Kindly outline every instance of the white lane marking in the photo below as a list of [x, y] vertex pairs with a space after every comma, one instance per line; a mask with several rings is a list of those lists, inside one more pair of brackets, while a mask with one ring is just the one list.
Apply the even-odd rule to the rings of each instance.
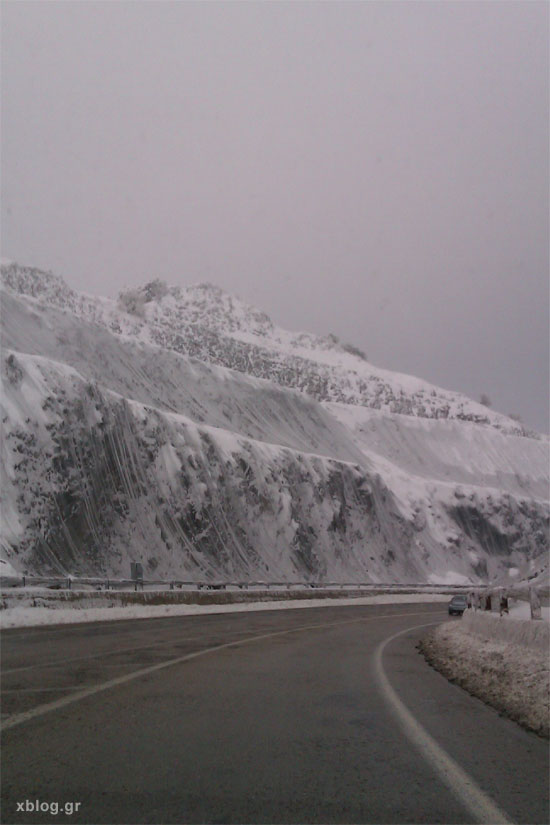
[[[29, 665], [10, 668], [3, 668], [0, 675], [4, 675], [36, 669], [54, 668], [76, 662], [101, 659], [107, 656], [111, 656], [129, 652], [136, 652], [144, 650], [155, 649], [172, 645], [176, 646], [184, 642], [200, 642], [200, 639], [195, 636], [188, 637], [178, 637], [171, 640], [159, 641], [146, 645], [134, 646], [105, 651], [100, 651], [96, 653], [49, 662], [36, 663]], [[102, 662], [102, 667], [132, 666], [136, 663], [106, 663]], [[250, 631], [232, 631], [234, 636], [238, 636], [243, 635]], [[158, 629], [154, 632], [158, 633]]]
[[[136, 633], [143, 633], [147, 634], [158, 632], [159, 628], [152, 628], [143, 630], [130, 628], [129, 625], [136, 621], [141, 621], [141, 617], [130, 617], [118, 619], [74, 622], [61, 624], [25, 625], [10, 627], [1, 627], [2, 632], [10, 642], [13, 635], [19, 640], [26, 640], [48, 635], [68, 634], [72, 631], [78, 631], [85, 627], [90, 628], [100, 634], [104, 628], [117, 628], [121, 631], [128, 631], [127, 636]], [[170, 616], [166, 615], [149, 617], [149, 621], [160, 622], [167, 621], [171, 618], [176, 619], [201, 614], [174, 614]], [[30, 632], [22, 632], [26, 630]]]
[[[72, 656], [67, 659], [57, 659], [52, 662], [36, 662], [31, 665], [22, 665], [18, 667], [2, 668], [1, 676], [6, 676], [10, 673], [20, 673], [27, 670], [42, 670], [48, 667], [52, 667], [102, 658], [104, 656], [115, 656], [119, 653], [128, 653], [179, 644], [181, 642], [201, 642], [196, 636], [183, 636], [173, 640], [169, 640], [162, 642], [155, 641], [148, 645], [143, 645], [128, 647], [120, 647], [115, 650], [95, 653], [89, 653], [84, 656]], [[140, 638], [147, 635], [158, 633], [160, 628], [156, 627], [143, 630], [139, 629], [133, 630], [127, 635], [138, 634]], [[248, 630], [233, 630], [232, 635], [238, 636], [251, 632]], [[84, 623], [66, 626], [79, 631]], [[102, 628], [106, 625], [120, 625], [120, 621], [113, 622], [102, 622]], [[212, 628], [212, 632], [219, 633], [223, 628], [218, 629]], [[18, 635], [18, 639], [26, 639], [28, 635]], [[67, 628], [61, 627], [58, 632], [62, 632]], [[106, 639], [104, 634], [100, 639]], [[356, 605], [361, 608], [364, 605]], [[172, 618], [180, 618], [178, 615]], [[131, 618], [126, 621], [133, 621]]]
[[70, 658], [62, 660], [56, 660], [52, 662], [41, 663], [1, 670], [0, 677], [8, 676], [8, 674], [19, 673], [23, 671], [35, 670], [58, 669], [66, 665], [81, 662], [93, 662], [97, 660], [101, 660], [101, 668], [114, 668], [135, 667], [136, 661], [124, 662], [107, 662], [102, 660], [106, 657], [114, 656], [125, 653], [134, 653], [143, 651], [156, 650], [171, 646], [176, 648], [185, 642], [200, 642], [200, 639], [196, 637], [190, 637], [174, 640], [170, 640], [154, 643], [147, 645], [115, 649], [110, 651], [104, 651], [84, 656]]
[[386, 646], [398, 637], [417, 629], [432, 626], [439, 622], [432, 622], [408, 628], [389, 637], [378, 646], [374, 658], [375, 672], [384, 697], [399, 720], [406, 735], [451, 791], [472, 815], [473, 821], [485, 825], [489, 824], [494, 825], [512, 825], [512, 821], [479, 787], [476, 783], [445, 751], [422, 726], [399, 698], [390, 683], [383, 668], [383, 654]]
[[146, 645], [119, 648], [108, 651], [100, 651], [94, 654], [91, 654], [59, 660], [54, 660], [53, 662], [35, 663], [30, 665], [4, 669], [2, 669], [2, 675], [37, 669], [53, 668], [76, 662], [98, 659], [123, 653], [139, 651], [179, 644], [182, 642], [195, 641], [199, 640], [195, 637], [183, 637], [176, 640], [157, 642]]
[[433, 615], [433, 610], [408, 613], [393, 613], [366, 617], [336, 622], [302, 626], [282, 631], [278, 631], [251, 637], [211, 647], [140, 669], [131, 673], [119, 676], [102, 683], [89, 687], [49, 703], [39, 705], [27, 711], [9, 716], [0, 726], [0, 730], [7, 730], [37, 717], [56, 710], [96, 694], [170, 667], [216, 652], [280, 636], [287, 635], [305, 630], [318, 629], [368, 621], [378, 621], [382, 619], [397, 619], [410, 616]]
[[82, 685], [71, 686], [57, 687], [28, 688], [23, 688], [1, 689], [0, 694], [9, 693], [40, 693], [69, 691], [82, 689]]

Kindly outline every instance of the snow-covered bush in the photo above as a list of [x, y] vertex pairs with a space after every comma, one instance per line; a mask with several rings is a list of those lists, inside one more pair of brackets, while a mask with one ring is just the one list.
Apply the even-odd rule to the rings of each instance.
[[145, 313], [144, 308], [146, 301], [143, 291], [136, 289], [130, 289], [120, 293], [118, 297], [118, 305], [122, 311], [143, 318]]
[[160, 299], [168, 294], [168, 287], [166, 283], [158, 278], [148, 283], [144, 286], [142, 291], [145, 297], [144, 300], [147, 302]]

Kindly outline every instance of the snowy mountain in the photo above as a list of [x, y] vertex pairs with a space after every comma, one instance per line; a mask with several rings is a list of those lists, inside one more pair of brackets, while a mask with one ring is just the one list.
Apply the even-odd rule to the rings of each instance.
[[128, 575], [130, 560], [142, 561], [147, 575], [157, 577], [404, 581], [476, 581], [516, 571], [545, 550], [548, 536], [548, 438], [525, 433], [519, 424], [459, 394], [438, 388], [418, 379], [377, 369], [355, 347], [304, 333], [296, 334], [277, 328], [265, 314], [208, 284], [185, 288], [169, 287], [158, 280], [121, 294], [116, 301], [77, 293], [55, 275], [15, 264], [2, 265], [2, 429], [3, 554], [19, 570]]
[[269, 317], [208, 283], [186, 288], [170, 287], [160, 281], [153, 281], [142, 288], [123, 292], [117, 301], [80, 294], [69, 288], [59, 276], [15, 264], [4, 264], [2, 268], [2, 281], [9, 289], [106, 327], [113, 333], [261, 378], [304, 391], [320, 401], [333, 401], [426, 418], [454, 418], [494, 426], [508, 433], [523, 435], [524, 431], [520, 424], [458, 393], [446, 391], [419, 379], [375, 367], [352, 345], [342, 344], [332, 335], [324, 339], [305, 333], [291, 333], [274, 326]]

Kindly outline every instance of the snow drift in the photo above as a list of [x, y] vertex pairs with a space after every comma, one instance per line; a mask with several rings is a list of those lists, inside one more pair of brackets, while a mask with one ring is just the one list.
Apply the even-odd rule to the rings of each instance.
[[548, 623], [543, 621], [517, 621], [478, 612], [461, 620], [448, 622], [440, 625], [422, 640], [420, 648], [429, 662], [445, 676], [523, 726], [545, 737], [550, 735], [550, 682], [548, 664]]

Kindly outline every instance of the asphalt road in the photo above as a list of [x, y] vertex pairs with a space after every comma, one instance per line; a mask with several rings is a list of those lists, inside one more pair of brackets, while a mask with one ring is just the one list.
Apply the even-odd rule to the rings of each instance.
[[7, 823], [322, 823], [448, 823], [491, 822], [546, 823], [548, 819], [548, 743], [504, 718], [433, 671], [414, 648], [427, 625], [447, 618], [439, 604], [349, 606], [225, 614], [12, 630], [3, 632], [2, 663], [3, 758], [2, 763], [2, 822]]

